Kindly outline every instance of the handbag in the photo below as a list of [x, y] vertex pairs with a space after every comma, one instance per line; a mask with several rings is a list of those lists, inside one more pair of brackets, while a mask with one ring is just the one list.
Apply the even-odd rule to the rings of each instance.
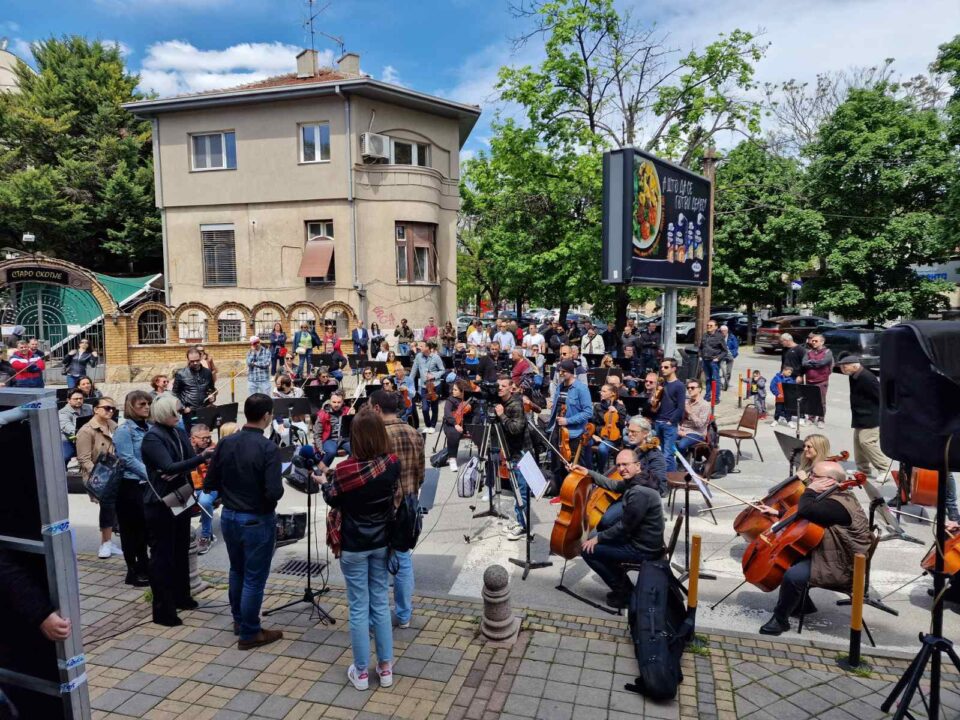
[[419, 504], [417, 492], [404, 494], [399, 506], [395, 509], [394, 516], [389, 526], [389, 545], [392, 551], [404, 552], [414, 549], [419, 538], [422, 528], [422, 514]]
[[116, 455], [110, 454], [104, 454], [99, 457], [90, 473], [88, 478], [83, 482], [86, 491], [100, 503], [111, 503], [115, 501], [121, 479], [122, 463]]
[[480, 462], [478, 458], [473, 455], [463, 467], [458, 475], [457, 482], [457, 491], [458, 497], [465, 498], [473, 497], [478, 492], [478, 488], [481, 484], [481, 471]]
[[326, 519], [326, 542], [335, 558], [339, 559], [342, 551], [342, 512], [337, 508], [328, 508]]
[[178, 515], [185, 510], [196, 504], [196, 499], [192, 482], [186, 482], [167, 494], [161, 497], [161, 501], [170, 509], [174, 516]]
[[286, 346], [282, 346], [278, 348], [277, 352], [277, 356], [282, 359], [286, 357], [288, 353]]
[[433, 454], [430, 458], [430, 465], [434, 468], [440, 468], [447, 464], [450, 457], [449, 449], [445, 447]]

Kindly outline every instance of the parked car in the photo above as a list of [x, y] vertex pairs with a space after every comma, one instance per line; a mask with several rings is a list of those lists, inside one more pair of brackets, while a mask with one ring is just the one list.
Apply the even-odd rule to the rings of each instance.
[[720, 325], [726, 325], [731, 333], [735, 335], [740, 342], [746, 342], [748, 335], [748, 318], [745, 314], [737, 312], [717, 312], [709, 316]]
[[461, 315], [457, 317], [456, 326], [457, 331], [465, 333], [468, 327], [474, 319], [474, 316], [468, 315]]
[[823, 332], [826, 347], [830, 349], [836, 362], [843, 354], [856, 354], [862, 357], [861, 364], [875, 373], [879, 373], [880, 365], [880, 340], [883, 330], [879, 328], [872, 329], [854, 327], [829, 329]]
[[830, 321], [821, 317], [792, 315], [773, 317], [762, 321], [758, 330], [755, 347], [765, 353], [772, 353], [781, 349], [780, 336], [784, 333], [790, 333], [795, 342], [802, 345], [810, 334], [814, 332], [817, 327]]
[[696, 325], [696, 320], [694, 316], [677, 316], [676, 331], [676, 336], [677, 342], [686, 343], [692, 343], [695, 341]]

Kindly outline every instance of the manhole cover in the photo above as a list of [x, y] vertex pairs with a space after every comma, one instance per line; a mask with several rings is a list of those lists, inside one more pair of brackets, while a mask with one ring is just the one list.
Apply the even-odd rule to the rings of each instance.
[[305, 561], [301, 560], [288, 560], [274, 572], [281, 574], [298, 577], [305, 577], [308, 573], [308, 566], [312, 575], [318, 575], [325, 568], [325, 563], [314, 562], [309, 564]]

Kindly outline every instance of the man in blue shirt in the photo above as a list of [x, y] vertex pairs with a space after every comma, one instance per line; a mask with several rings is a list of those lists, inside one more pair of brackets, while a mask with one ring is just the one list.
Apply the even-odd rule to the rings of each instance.
[[[558, 366], [558, 383], [553, 396], [551, 414], [548, 424], [551, 433], [556, 432], [559, 437], [560, 428], [565, 428], [569, 432], [571, 456], [576, 455], [577, 448], [583, 443], [588, 443], [592, 439], [584, 433], [587, 422], [593, 417], [593, 407], [588, 386], [583, 382], [577, 382], [577, 362], [568, 359], [560, 362]], [[584, 444], [578, 463], [588, 467], [592, 466], [592, 451]], [[563, 471], [558, 457], [555, 461], [554, 476], [559, 477]], [[563, 414], [558, 413], [561, 407], [565, 408]]]
[[429, 400], [427, 390], [427, 381], [433, 381], [436, 393], [438, 392], [441, 380], [445, 374], [444, 366], [441, 358], [436, 352], [436, 342], [420, 342], [420, 349], [414, 359], [410, 379], [414, 384], [419, 379], [419, 389], [421, 401], [421, 407], [426, 432], [434, 434], [438, 411], [439, 399]]
[[655, 416], [655, 429], [665, 456], [668, 472], [676, 471], [675, 449], [678, 435], [679, 424], [683, 418], [685, 407], [685, 394], [684, 383], [676, 378], [677, 367], [676, 360], [672, 358], [666, 358], [661, 363], [661, 374], [664, 381], [659, 408]]

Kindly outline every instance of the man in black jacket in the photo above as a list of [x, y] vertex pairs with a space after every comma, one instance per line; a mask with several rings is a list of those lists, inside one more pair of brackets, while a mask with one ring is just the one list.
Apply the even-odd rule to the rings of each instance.
[[[509, 461], [514, 468], [519, 493], [525, 503], [529, 503], [529, 490], [525, 480], [515, 464], [531, 446], [526, 417], [523, 407], [522, 395], [514, 393], [512, 380], [507, 376], [501, 376], [497, 381], [500, 402], [494, 406], [494, 412], [499, 420], [507, 447], [506, 452]], [[508, 540], [518, 540], [526, 534], [526, 522], [525, 509], [515, 502], [515, 511], [516, 523], [505, 529]], [[498, 467], [497, 457], [493, 457], [492, 467]], [[494, 449], [492, 453], [499, 453], [498, 449]]]
[[616, 608], [626, 607], [632, 587], [622, 564], [629, 562], [634, 563], [663, 557], [665, 551], [663, 542], [664, 520], [660, 495], [657, 491], [643, 484], [642, 464], [635, 450], [625, 449], [616, 456], [616, 467], [623, 479], [622, 483], [611, 480], [602, 474], [587, 470], [594, 483], [609, 490], [623, 490], [622, 502], [623, 512], [614, 524], [594, 534], [581, 545], [581, 555], [585, 561], [612, 590], [607, 596], [608, 604]]
[[201, 354], [194, 346], [187, 351], [187, 367], [180, 369], [174, 376], [172, 394], [181, 401], [184, 424], [187, 430], [193, 422], [196, 410], [212, 402], [215, 388], [215, 382], [211, 371], [201, 364]]
[[784, 368], [789, 367], [792, 369], [792, 377], [795, 378], [796, 382], [800, 382], [804, 372], [803, 365], [805, 350], [803, 346], [797, 344], [789, 333], [783, 333], [781, 336], [781, 345], [783, 349], [781, 368], [781, 373]]
[[706, 331], [699, 341], [699, 356], [701, 360], [705, 379], [706, 399], [712, 403], [719, 403], [722, 383], [721, 361], [727, 357], [729, 353], [725, 338], [719, 330], [717, 322], [711, 318], [706, 325]]
[[642, 366], [644, 370], [655, 369], [657, 365], [657, 357], [661, 342], [661, 334], [655, 322], [649, 322], [646, 330], [640, 332], [637, 341], [640, 348]]
[[204, 490], [208, 493], [216, 491], [222, 499], [221, 529], [230, 560], [229, 596], [239, 650], [248, 650], [283, 638], [282, 631], [262, 629], [259, 616], [275, 544], [276, 506], [283, 493], [280, 456], [276, 445], [263, 436], [263, 432], [272, 422], [273, 401], [269, 396], [257, 393], [248, 397], [244, 405], [246, 424], [241, 431], [222, 440], [217, 447], [204, 480]]
[[891, 461], [883, 454], [880, 446], [879, 421], [880, 389], [879, 380], [872, 372], [861, 365], [859, 356], [851, 354], [841, 357], [838, 362], [841, 372], [849, 377], [851, 415], [851, 425], [854, 430], [854, 457], [858, 470], [868, 475], [872, 465], [880, 475], [886, 473]]
[[499, 373], [499, 366], [501, 362], [500, 353], [500, 344], [497, 342], [491, 342], [488, 349], [488, 354], [480, 358], [478, 362], [476, 381], [484, 383], [491, 384], [497, 381], [497, 377]]

